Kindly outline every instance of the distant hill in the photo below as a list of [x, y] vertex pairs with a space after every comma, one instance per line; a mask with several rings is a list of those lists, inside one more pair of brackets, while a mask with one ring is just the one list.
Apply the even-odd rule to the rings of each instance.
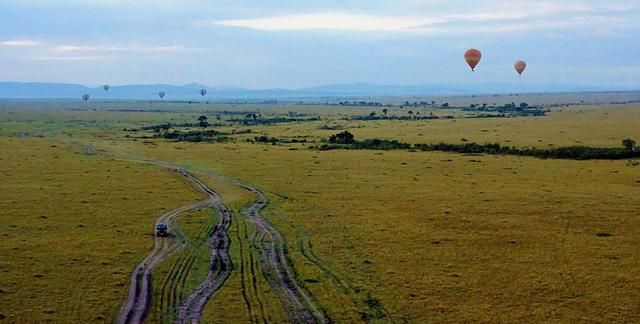
[[101, 86], [93, 88], [75, 84], [0, 82], [0, 98], [49, 99], [71, 99], [80, 98], [85, 92], [95, 99], [158, 99], [158, 92], [163, 90], [166, 94], [165, 100], [201, 100], [198, 90], [204, 88], [208, 90], [206, 98], [211, 101], [220, 100], [242, 99], [253, 100], [317, 98], [340, 97], [392, 97], [491, 94], [522, 93], [598, 91], [621, 90], [631, 89], [607, 89], [588, 86], [554, 84], [538, 85], [525, 85], [497, 83], [446, 85], [377, 85], [365, 83], [336, 84], [296, 89], [265, 89], [259, 90], [239, 88], [214, 88], [195, 83], [181, 86], [164, 84], [111, 86], [109, 91], [105, 92]]

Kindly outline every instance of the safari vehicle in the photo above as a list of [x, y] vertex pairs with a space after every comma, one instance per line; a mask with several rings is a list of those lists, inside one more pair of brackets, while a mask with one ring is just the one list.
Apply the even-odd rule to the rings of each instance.
[[161, 237], [165, 237], [169, 236], [168, 227], [168, 225], [163, 223], [161, 223], [156, 225], [156, 236]]

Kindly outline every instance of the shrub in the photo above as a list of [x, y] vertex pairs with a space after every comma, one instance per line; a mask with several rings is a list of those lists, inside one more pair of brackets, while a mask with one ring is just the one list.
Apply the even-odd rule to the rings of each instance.
[[338, 134], [332, 135], [329, 139], [329, 143], [334, 144], [351, 144], [355, 143], [355, 139], [353, 133], [352, 135], [349, 131], [345, 131]]

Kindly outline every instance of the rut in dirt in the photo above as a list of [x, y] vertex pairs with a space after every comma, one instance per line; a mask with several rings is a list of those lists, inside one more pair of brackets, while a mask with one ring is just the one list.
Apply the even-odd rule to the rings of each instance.
[[220, 197], [213, 191], [208, 192], [215, 197], [217, 202], [215, 206], [217, 213], [220, 217], [219, 223], [214, 228], [210, 236], [210, 248], [211, 254], [210, 263], [207, 275], [205, 279], [187, 298], [182, 304], [179, 309], [176, 318], [176, 323], [199, 323], [205, 306], [214, 293], [218, 291], [224, 284], [228, 278], [233, 267], [229, 253], [230, 239], [228, 235], [228, 231], [231, 225], [232, 219], [231, 213], [228, 208], [220, 203]]
[[286, 244], [281, 234], [271, 226], [261, 212], [270, 204], [267, 198], [260, 190], [244, 185], [240, 186], [256, 195], [257, 201], [244, 212], [249, 221], [255, 225], [258, 235], [257, 246], [260, 258], [259, 262], [267, 280], [275, 291], [282, 303], [291, 321], [295, 323], [331, 323], [331, 319], [321, 310], [316, 306], [312, 297], [298, 282], [292, 266], [286, 255]]
[[[215, 207], [220, 216], [220, 222], [210, 233], [210, 245], [212, 257], [211, 266], [208, 276], [200, 286], [205, 288], [195, 291], [192, 295], [197, 293], [196, 302], [189, 305], [187, 313], [189, 322], [198, 323], [204, 306], [214, 292], [221, 287], [231, 271], [231, 263], [228, 252], [229, 244], [227, 233], [231, 220], [230, 212], [221, 204], [219, 196], [202, 182], [183, 169], [172, 166], [166, 163], [153, 161], [152, 163], [174, 170], [184, 177], [200, 191], [206, 194], [206, 199], [179, 208], [162, 215], [156, 220], [156, 224], [163, 223], [169, 224], [183, 213], [191, 212]], [[152, 303], [152, 274], [155, 267], [170, 254], [183, 247], [186, 242], [175, 240], [169, 237], [154, 237], [154, 247], [150, 253], [133, 271], [128, 295], [117, 318], [117, 324], [131, 323], [136, 324], [144, 322]], [[176, 314], [178, 322], [182, 322], [180, 314]], [[214, 265], [222, 265], [215, 269]], [[171, 292], [174, 296], [176, 292]]]

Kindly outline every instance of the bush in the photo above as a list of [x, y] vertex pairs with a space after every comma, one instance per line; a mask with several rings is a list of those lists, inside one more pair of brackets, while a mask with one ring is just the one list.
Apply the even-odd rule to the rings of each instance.
[[275, 144], [279, 142], [279, 138], [269, 137], [263, 135], [263, 136], [256, 137], [254, 138], [255, 142], [260, 143], [268, 143]]
[[334, 144], [351, 144], [355, 143], [354, 135], [352, 134], [348, 131], [345, 131], [338, 134], [332, 135], [329, 139], [329, 143]]
[[622, 140], [622, 144], [628, 151], [637, 150], [638, 148], [638, 147], [635, 140], [629, 138]]

